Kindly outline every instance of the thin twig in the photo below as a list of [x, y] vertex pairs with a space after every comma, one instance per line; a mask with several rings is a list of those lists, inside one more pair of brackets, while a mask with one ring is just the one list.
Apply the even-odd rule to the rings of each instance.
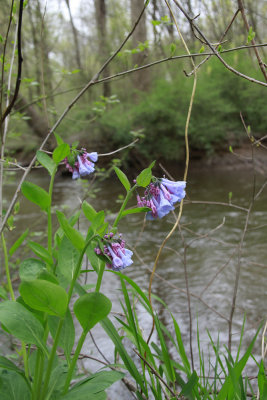
[[247, 80], [251, 82], [256, 83], [263, 86], [267, 86], [267, 83], [258, 80], [252, 77], [246, 75], [238, 71], [231, 66], [222, 58], [220, 54], [212, 45], [201, 30], [198, 27], [195, 23], [193, 19], [191, 19], [187, 12], [185, 10], [177, 0], [172, 0], [184, 15], [189, 22], [192, 27], [197, 31], [204, 40], [208, 46], [214, 54], [227, 69], [232, 72], [238, 76]]
[[[232, 19], [228, 25], [225, 31], [222, 35], [219, 42], [222, 42], [224, 38], [228, 32], [237, 16], [240, 10], [238, 9], [235, 13]], [[187, 78], [188, 77], [192, 75], [195, 71], [196, 70], [201, 67], [204, 63], [210, 59], [211, 55], [209, 55], [196, 66], [190, 73], [186, 73]], [[218, 48], [219, 44], [215, 46], [216, 51]], [[221, 51], [222, 54], [225, 51]], [[213, 55], [215, 54], [213, 53], [212, 53]]]
[[[244, 8], [243, 1], [241, 0], [237, 0], [238, 2], [238, 6], [242, 16], [247, 33], [248, 33], [250, 28], [248, 23]], [[263, 62], [261, 58], [257, 49], [258, 48], [254, 48], [254, 50], [256, 57], [258, 61], [259, 66], [264, 77], [267, 82], [266, 66]], [[255, 43], [254, 37], [251, 41], [252, 44], [256, 44]]]

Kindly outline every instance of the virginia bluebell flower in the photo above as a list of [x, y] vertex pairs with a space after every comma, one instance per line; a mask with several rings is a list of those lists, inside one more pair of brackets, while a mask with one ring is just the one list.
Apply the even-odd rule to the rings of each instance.
[[157, 218], [161, 218], [168, 214], [170, 211], [174, 210], [174, 204], [181, 201], [185, 196], [186, 181], [171, 181], [165, 178], [153, 178], [152, 182], [146, 189], [143, 197], [137, 196], [138, 207], [148, 207], [152, 210], [148, 212], [145, 219], [152, 220]]
[[96, 254], [100, 255], [104, 255], [108, 256], [112, 263], [107, 263], [106, 266], [111, 269], [115, 271], [119, 271], [131, 265], [133, 262], [131, 258], [134, 253], [130, 250], [125, 248], [125, 241], [120, 238], [115, 239], [113, 233], [109, 233], [111, 234], [106, 234], [102, 240], [104, 245], [103, 246], [103, 252], [98, 246], [94, 249]]
[[88, 152], [85, 150], [87, 149], [83, 148], [79, 151], [73, 148], [69, 157], [64, 159], [65, 164], [69, 171], [72, 172], [72, 179], [77, 179], [81, 177], [83, 177], [90, 174], [95, 170], [94, 166], [94, 162], [98, 161], [98, 156], [97, 152], [86, 153]]

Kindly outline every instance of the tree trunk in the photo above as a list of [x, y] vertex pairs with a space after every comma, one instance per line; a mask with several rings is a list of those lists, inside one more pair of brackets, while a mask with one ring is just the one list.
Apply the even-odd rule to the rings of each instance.
[[[147, 38], [146, 21], [146, 17], [145, 13], [144, 13], [132, 35], [132, 42], [133, 48], [137, 48], [139, 43], [143, 43], [146, 42]], [[147, 89], [149, 85], [149, 73], [146, 69], [132, 75], [133, 82], [135, 88], [142, 91]], [[131, 18], [132, 26], [134, 26], [139, 17], [144, 6], [144, 0], [131, 0]], [[134, 65], [140, 66], [144, 64], [147, 56], [147, 49], [133, 54], [133, 61]]]
[[82, 71], [82, 65], [80, 55], [79, 43], [77, 31], [76, 27], [75, 27], [71, 11], [69, 3], [69, 0], [65, 0], [67, 6], [70, 19], [71, 26], [73, 35], [74, 43], [75, 46], [76, 60], [78, 68]]
[[[98, 38], [98, 45], [100, 58], [100, 62], [103, 64], [109, 56], [107, 38], [107, 17], [106, 0], [94, 0], [95, 8], [95, 13], [97, 26]], [[103, 95], [108, 98], [111, 94], [110, 85], [107, 81], [103, 85]], [[109, 69], [107, 66], [103, 72], [103, 77], [109, 76]]]

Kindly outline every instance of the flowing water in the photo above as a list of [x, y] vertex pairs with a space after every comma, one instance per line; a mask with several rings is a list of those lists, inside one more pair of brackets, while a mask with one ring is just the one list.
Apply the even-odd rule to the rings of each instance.
[[[186, 291], [185, 268], [187, 273], [191, 304], [193, 351], [196, 365], [198, 364], [197, 345], [197, 324], [200, 334], [200, 343], [206, 357], [212, 353], [207, 331], [208, 329], [215, 342], [219, 334], [221, 345], [228, 343], [228, 320], [230, 315], [238, 257], [237, 247], [245, 227], [247, 212], [229, 204], [229, 192], [231, 204], [248, 209], [253, 193], [257, 193], [264, 180], [262, 176], [257, 177], [255, 186], [252, 174], [248, 170], [242, 171], [200, 170], [196, 168], [189, 171], [187, 186], [187, 201], [184, 206], [180, 229], [175, 232], [168, 241], [160, 257], [153, 283], [153, 293], [161, 298], [167, 305], [179, 323], [188, 356], [190, 347], [188, 302]], [[240, 261], [241, 269], [233, 327], [233, 349], [237, 347], [244, 315], [246, 313], [246, 320], [243, 349], [248, 345], [261, 320], [266, 319], [266, 285], [267, 271], [266, 246], [267, 224], [266, 215], [267, 191], [265, 187], [254, 204], [249, 220], [243, 243]], [[134, 264], [123, 272], [138, 283], [144, 290], [148, 290], [148, 284], [155, 257], [161, 243], [173, 225], [174, 217], [171, 213], [162, 220], [145, 222], [142, 214], [135, 214], [127, 217], [119, 223], [119, 229], [126, 239], [129, 248], [135, 248]], [[54, 204], [69, 215], [77, 209], [88, 188], [87, 184], [58, 176], [55, 182]], [[94, 197], [87, 199], [97, 210], [108, 209], [108, 220], [112, 222], [120, 205], [117, 201], [119, 194], [124, 194], [124, 190], [115, 178], [96, 185], [98, 189], [90, 192]], [[38, 235], [42, 235], [45, 219], [34, 205], [22, 199], [21, 211], [16, 220], [16, 229], [14, 235], [19, 235], [29, 225], [31, 232], [35, 232], [34, 240], [38, 241]], [[121, 312], [120, 301], [120, 283], [118, 277], [106, 272], [104, 276], [102, 290], [113, 302], [112, 313]], [[99, 325], [92, 330], [96, 343], [109, 361], [113, 363], [113, 345]], [[174, 331], [169, 312], [161, 303], [155, 300], [154, 305], [161, 319], [172, 333]], [[109, 392], [109, 399], [127, 399], [132, 397], [122, 386], [116, 384]], [[151, 327], [151, 320], [146, 314], [141, 306], [137, 305], [141, 327], [146, 337]], [[83, 348], [83, 353], [103, 360], [89, 337]], [[48, 177], [35, 171], [31, 176], [32, 181], [44, 187], [48, 187]], [[8, 200], [16, 187], [10, 176], [5, 187], [5, 196]], [[95, 370], [103, 366], [99, 363], [85, 359], [84, 366], [90, 370]], [[85, 232], [87, 228], [86, 219], [80, 218], [80, 229]], [[93, 273], [89, 273], [85, 279], [88, 284], [96, 281]], [[250, 373], [255, 375], [254, 362], [250, 361]], [[255, 348], [256, 354], [260, 354], [260, 337]], [[227, 203], [230, 205], [210, 204], [206, 202]], [[77, 323], [76, 330], [79, 335], [80, 328]], [[134, 198], [130, 205], [134, 205]]]

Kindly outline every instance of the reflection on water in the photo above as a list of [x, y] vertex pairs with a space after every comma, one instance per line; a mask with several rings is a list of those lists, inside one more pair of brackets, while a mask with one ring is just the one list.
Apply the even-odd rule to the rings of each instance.
[[[197, 323], [200, 331], [201, 345], [206, 355], [209, 349], [208, 329], [216, 342], [219, 331], [222, 344], [226, 344], [228, 339], [228, 322], [233, 296], [235, 273], [238, 263], [238, 255], [237, 246], [240, 241], [246, 220], [246, 212], [237, 208], [219, 205], [185, 203], [180, 230], [175, 232], [169, 240], [161, 255], [153, 285], [153, 292], [165, 301], [171, 311], [178, 320], [187, 350], [189, 350], [189, 319], [184, 270], [186, 264], [191, 301], [193, 324], [193, 345], [197, 365]], [[265, 189], [255, 203], [249, 221], [243, 245], [241, 259], [241, 273], [233, 329], [233, 343], [237, 344], [243, 319], [245, 312], [247, 319], [244, 340], [244, 346], [248, 345], [259, 323], [266, 315], [266, 288], [265, 284], [267, 276], [266, 259], [266, 237], [267, 231], [266, 210], [267, 190]], [[137, 214], [126, 217], [120, 224], [119, 229], [124, 235], [127, 241], [127, 247], [135, 248], [136, 254], [133, 265], [124, 272], [143, 288], [147, 291], [150, 274], [158, 248], [173, 224], [174, 218], [171, 214], [166, 219], [155, 221], [148, 221], [143, 231], [143, 216]], [[252, 176], [247, 172], [196, 171], [192, 170], [189, 175], [187, 187], [187, 199], [191, 201], [209, 201], [229, 203], [229, 193], [232, 193], [231, 203], [247, 208], [251, 200], [253, 191]], [[55, 184], [54, 204], [65, 206], [65, 212], [69, 214], [78, 208], [84, 193], [83, 185], [78, 181], [74, 182], [67, 178], [57, 178]], [[110, 210], [108, 218], [111, 223], [120, 205], [114, 201], [125, 191], [119, 184], [114, 185], [115, 179], [100, 184], [100, 190], [93, 199], [88, 200], [97, 210], [106, 209]], [[42, 231], [46, 219], [40, 216], [36, 207], [26, 201], [22, 201], [22, 210], [16, 223], [18, 236], [29, 225], [32, 231]], [[107, 271], [104, 276], [102, 291], [113, 301], [112, 312], [121, 312], [119, 301], [120, 293], [120, 285], [117, 277]], [[113, 363], [113, 346], [98, 325], [92, 331], [98, 345], [109, 360]], [[168, 311], [156, 302], [154, 302], [160, 317], [172, 333], [173, 329]], [[150, 331], [151, 322], [142, 308], [138, 306], [141, 327], [145, 334]], [[83, 352], [101, 358], [89, 339], [84, 347]], [[33, 173], [31, 179], [44, 187], [48, 187], [48, 178]], [[123, 394], [118, 384], [114, 395], [114, 388], [109, 398], [128, 398], [128, 394]], [[91, 370], [102, 366], [94, 362], [88, 360], [83, 364]], [[85, 218], [80, 219], [80, 229], [85, 231], [87, 226]], [[11, 183], [7, 188], [7, 197], [11, 196], [15, 186]], [[87, 274], [87, 283], [94, 282], [95, 278], [93, 274]], [[262, 177], [256, 184], [256, 192], [260, 188]]]

